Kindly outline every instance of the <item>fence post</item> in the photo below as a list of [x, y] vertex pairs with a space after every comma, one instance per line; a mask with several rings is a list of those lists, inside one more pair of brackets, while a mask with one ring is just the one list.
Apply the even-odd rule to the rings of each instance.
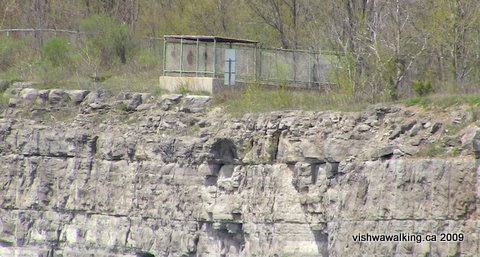
[[213, 52], [213, 78], [215, 78], [216, 74], [216, 39], [214, 39]]
[[199, 73], [199, 40], [197, 37], [196, 44], [196, 61], [195, 76], [198, 77]]
[[255, 81], [256, 82], [258, 81], [257, 74], [258, 76], [257, 71], [257, 65], [258, 57], [257, 59], [258, 51], [258, 47], [256, 43], [255, 45], [255, 52], [252, 54], [254, 54], [253, 61], [253, 78]]
[[263, 53], [263, 49], [260, 48], [259, 51], [259, 64], [258, 71], [259, 69], [258, 77], [260, 81], [262, 77], [262, 66], [263, 56], [262, 58]]
[[164, 40], [163, 55], [163, 76], [166, 76], [167, 60], [167, 41], [165, 37], [164, 36]]
[[180, 41], [181, 50], [180, 51], [180, 77], [184, 76], [183, 75], [183, 62], [184, 54], [183, 49], [184, 51], [183, 46], [183, 38], [181, 38]]
[[[308, 88], [312, 87], [311, 86], [311, 79], [312, 75], [311, 74], [313, 70], [313, 68], [311, 64], [311, 59], [312, 57], [310, 53], [308, 56]], [[313, 55], [315, 55], [314, 53]]]

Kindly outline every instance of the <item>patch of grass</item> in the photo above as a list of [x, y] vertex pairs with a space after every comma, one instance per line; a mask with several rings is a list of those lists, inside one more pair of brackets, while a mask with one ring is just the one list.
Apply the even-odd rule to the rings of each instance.
[[122, 112], [126, 112], [127, 108], [127, 104], [124, 102], [119, 102], [115, 104], [114, 107], [115, 109], [120, 111]]
[[415, 105], [422, 106], [423, 108], [427, 108], [429, 104], [429, 102], [427, 98], [421, 97], [412, 97], [414, 98], [409, 98], [404, 100], [404, 102], [403, 102], [406, 107], [414, 106]]
[[310, 110], [314, 111], [323, 110], [331, 110], [354, 111], [363, 110], [369, 105], [365, 102], [357, 101], [350, 97], [338, 94], [325, 94], [318, 91], [296, 90], [282, 86], [275, 88], [270, 88], [257, 84], [251, 84], [243, 89], [228, 89], [218, 94], [214, 95], [214, 104], [224, 106], [227, 112], [235, 114], [266, 112], [284, 110]]
[[459, 131], [465, 127], [465, 124], [459, 123], [448, 123], [450, 124], [446, 124], [444, 128], [447, 135], [454, 135], [458, 133]]
[[198, 134], [200, 131], [200, 126], [197, 124], [195, 124], [189, 127], [188, 128], [186, 134], [190, 136], [194, 136], [198, 135]]
[[102, 82], [93, 82], [89, 77], [74, 76], [67, 79], [57, 80], [48, 82], [46, 81], [35, 88], [40, 89], [58, 89], [77, 90], [81, 89], [93, 91], [103, 89], [111, 92], [114, 94], [127, 91], [132, 92], [149, 93], [155, 96], [160, 96], [165, 92], [159, 87], [158, 80], [158, 75], [154, 72], [148, 72], [150, 73], [128, 74], [129, 73], [121, 74], [112, 74], [110, 78]]
[[478, 109], [478, 105], [476, 109], [474, 106], [475, 105], [469, 105], [468, 109], [467, 110], [470, 116], [470, 122], [476, 122], [480, 116], [480, 111]]
[[74, 119], [77, 116], [78, 112], [78, 111], [71, 108], [68, 109], [63, 111], [57, 111], [52, 113], [52, 116], [58, 121], [70, 121]]
[[177, 90], [175, 90], [175, 93], [184, 95], [188, 95], [190, 94], [195, 95], [199, 95], [210, 96], [211, 94], [210, 92], [206, 91], [199, 91], [191, 90], [189, 84], [187, 83], [183, 83], [178, 86]]
[[130, 74], [126, 73], [118, 75], [114, 74], [112, 77], [105, 81], [96, 85], [96, 86], [107, 89], [113, 92], [118, 92], [125, 91], [146, 93], [150, 93], [157, 96], [163, 93], [159, 86], [158, 77], [158, 73], [154, 72], [143, 72], [145, 73], [134, 74]]
[[420, 106], [424, 108], [435, 108], [441, 110], [452, 106], [464, 104], [469, 105], [473, 108], [480, 106], [480, 96], [476, 95], [471, 95], [453, 94], [451, 95], [431, 95], [424, 97], [416, 97], [410, 98], [403, 100], [403, 104], [407, 107], [414, 106]]
[[444, 152], [445, 154], [445, 149], [440, 143], [434, 142], [432, 143], [430, 143], [420, 148], [417, 154], [418, 157], [436, 157], [443, 156]]
[[0, 80], [15, 81], [21, 81], [21, 76], [13, 69], [10, 69], [0, 72]]
[[456, 157], [460, 155], [462, 150], [461, 149], [460, 147], [453, 147], [450, 152], [450, 153], [452, 157]]
[[9, 98], [7, 97], [2, 93], [0, 93], [0, 111], [2, 111], [8, 107]]
[[128, 118], [124, 120], [124, 124], [128, 125], [132, 125], [137, 123], [138, 121], [137, 117], [132, 116], [128, 116]]
[[84, 89], [91, 90], [92, 86], [90, 82], [85, 80], [86, 81], [82, 81], [78, 80], [77, 81], [71, 80], [66, 80], [64, 81], [60, 81], [53, 83], [42, 83], [35, 86], [35, 88], [39, 90], [46, 89], [56, 89], [77, 90]]
[[470, 104], [480, 106], [480, 96], [479, 96], [473, 95], [475, 96], [470, 96]]
[[465, 97], [459, 96], [448, 96], [444, 97], [437, 97], [431, 100], [434, 102], [436, 107], [442, 108], [446, 108], [460, 104], [461, 104], [466, 100]]
[[176, 91], [176, 93], [178, 93], [184, 95], [189, 93], [192, 91], [190, 91], [188, 83], [181, 83], [178, 87]]

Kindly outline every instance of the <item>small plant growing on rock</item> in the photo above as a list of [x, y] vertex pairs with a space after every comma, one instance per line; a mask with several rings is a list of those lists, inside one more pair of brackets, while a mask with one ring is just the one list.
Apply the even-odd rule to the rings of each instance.
[[412, 86], [415, 92], [418, 96], [425, 96], [429, 94], [433, 91], [432, 82], [428, 80], [424, 81], [416, 80], [412, 80]]
[[429, 143], [421, 148], [417, 154], [420, 157], [427, 157], [431, 158], [434, 157], [438, 157], [445, 153], [445, 148], [443, 147], [438, 143]]
[[4, 96], [3, 93], [0, 93], [0, 111], [4, 109], [6, 109], [6, 108], [8, 105], [8, 97]]
[[198, 135], [198, 134], [200, 131], [200, 127], [197, 122], [196, 124], [193, 125], [189, 127], [187, 131], [187, 135], [194, 136]]

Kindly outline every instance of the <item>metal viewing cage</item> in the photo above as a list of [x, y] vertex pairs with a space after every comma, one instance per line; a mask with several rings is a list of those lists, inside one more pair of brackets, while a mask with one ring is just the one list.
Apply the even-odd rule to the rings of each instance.
[[260, 43], [256, 41], [232, 38], [213, 36], [167, 35], [164, 38], [163, 61], [163, 76], [224, 78], [225, 85], [235, 85], [235, 80], [246, 81], [257, 81], [269, 84], [282, 82], [302, 87], [311, 88], [330, 82], [328, 78], [328, 70], [338, 59], [338, 55], [334, 53], [297, 50], [262, 48]]

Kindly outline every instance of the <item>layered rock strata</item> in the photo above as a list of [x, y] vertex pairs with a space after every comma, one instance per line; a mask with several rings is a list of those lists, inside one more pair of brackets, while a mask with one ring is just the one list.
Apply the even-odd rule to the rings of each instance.
[[[375, 107], [360, 113], [284, 111], [264, 114], [249, 114], [238, 117], [226, 114], [219, 108], [210, 107], [210, 97], [173, 95], [155, 97], [148, 94], [125, 93], [112, 95], [104, 91], [39, 90], [32, 88], [13, 88], [6, 93], [12, 98], [0, 118], [0, 256], [330, 256], [480, 256], [480, 230], [479, 213], [480, 176], [477, 160], [480, 156], [480, 134], [472, 113], [460, 107], [453, 111], [436, 113], [412, 108]], [[455, 242], [356, 242], [353, 237], [363, 235], [401, 235], [462, 234], [464, 240]]]

